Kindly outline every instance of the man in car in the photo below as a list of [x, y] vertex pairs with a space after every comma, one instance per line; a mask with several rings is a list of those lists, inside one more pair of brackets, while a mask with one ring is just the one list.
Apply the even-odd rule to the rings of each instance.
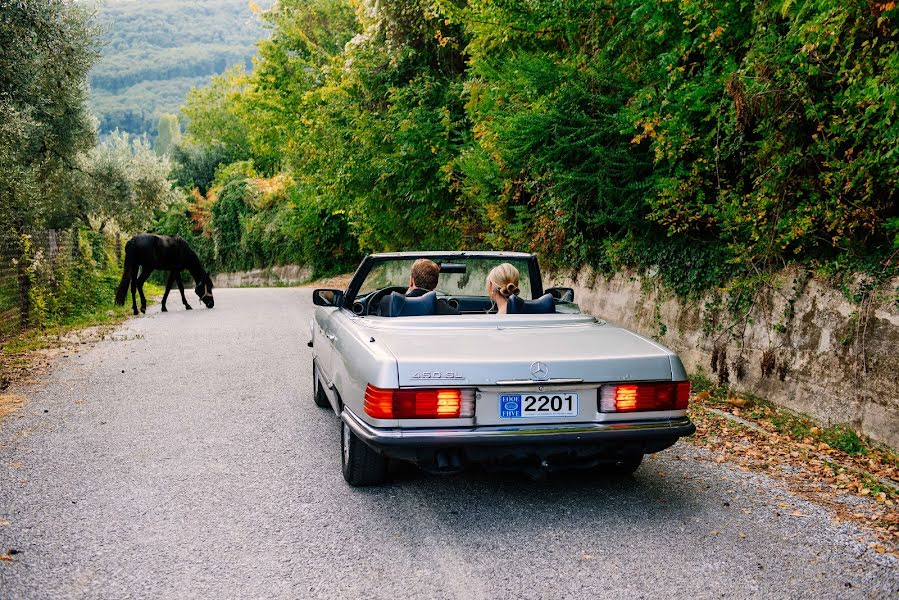
[[[435, 262], [428, 259], [421, 258], [414, 262], [411, 269], [409, 287], [405, 295], [409, 297], [418, 297], [436, 289], [441, 268]], [[435, 315], [456, 315], [460, 314], [459, 310], [451, 307], [444, 299], [437, 299]], [[390, 297], [385, 297], [381, 302], [380, 314], [385, 315], [387, 311], [386, 307]]]
[[421, 258], [414, 262], [411, 269], [409, 284], [409, 288], [405, 295], [408, 297], [418, 297], [436, 289], [439, 276], [440, 268], [435, 262], [428, 259]]

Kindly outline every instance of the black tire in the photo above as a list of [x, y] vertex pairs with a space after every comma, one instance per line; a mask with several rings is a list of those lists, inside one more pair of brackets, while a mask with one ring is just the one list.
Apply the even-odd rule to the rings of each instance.
[[313, 361], [313, 384], [314, 388], [313, 393], [313, 398], [315, 405], [321, 408], [330, 408], [331, 406], [329, 401], [321, 385], [320, 378], [318, 374], [318, 368]]
[[377, 453], [356, 436], [345, 422], [341, 421], [341, 459], [343, 475], [348, 484], [355, 487], [379, 485], [387, 481], [387, 470], [388, 462], [385, 457]]
[[642, 463], [643, 454], [636, 454], [638, 455], [629, 456], [609, 465], [605, 470], [607, 474], [613, 477], [627, 477], [633, 475]]

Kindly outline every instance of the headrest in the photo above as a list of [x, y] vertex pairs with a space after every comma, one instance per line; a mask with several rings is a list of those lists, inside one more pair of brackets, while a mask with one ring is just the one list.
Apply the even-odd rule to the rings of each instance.
[[507, 309], [507, 314], [548, 314], [555, 313], [555, 306], [552, 295], [548, 293], [535, 300], [522, 300], [518, 295], [513, 295], [508, 298]]
[[432, 291], [421, 296], [415, 297], [409, 297], [397, 292], [392, 292], [388, 297], [386, 314], [382, 310], [382, 316], [394, 317], [413, 316], [425, 316], [434, 315], [436, 310], [436, 292]]

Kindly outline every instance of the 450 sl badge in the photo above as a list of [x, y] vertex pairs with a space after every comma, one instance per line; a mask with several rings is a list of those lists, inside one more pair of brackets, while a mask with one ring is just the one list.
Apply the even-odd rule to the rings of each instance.
[[432, 379], [451, 380], [466, 379], [460, 372], [452, 370], [447, 371], [416, 371], [411, 375], [411, 379]]

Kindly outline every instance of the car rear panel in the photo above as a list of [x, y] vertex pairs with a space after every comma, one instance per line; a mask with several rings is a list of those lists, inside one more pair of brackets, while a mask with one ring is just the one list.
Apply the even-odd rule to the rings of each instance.
[[[467, 426], [559, 424], [594, 422], [603, 418], [597, 411], [599, 386], [605, 383], [640, 381], [670, 381], [672, 377], [672, 353], [652, 341], [617, 327], [579, 319], [566, 322], [557, 316], [551, 325], [530, 324], [519, 326], [511, 317], [507, 326], [453, 328], [412, 326], [411, 319], [403, 320], [404, 327], [371, 327], [372, 337], [380, 344], [385, 344], [396, 358], [399, 387], [404, 388], [467, 388], [476, 390], [474, 419], [452, 419], [452, 424], [435, 420], [402, 420], [397, 423], [404, 427]], [[537, 415], [517, 418], [501, 417], [501, 395], [551, 395], [555, 393], [577, 394], [577, 414], [573, 416], [553, 416]], [[629, 419], [638, 420], [641, 416], [634, 413]]]

